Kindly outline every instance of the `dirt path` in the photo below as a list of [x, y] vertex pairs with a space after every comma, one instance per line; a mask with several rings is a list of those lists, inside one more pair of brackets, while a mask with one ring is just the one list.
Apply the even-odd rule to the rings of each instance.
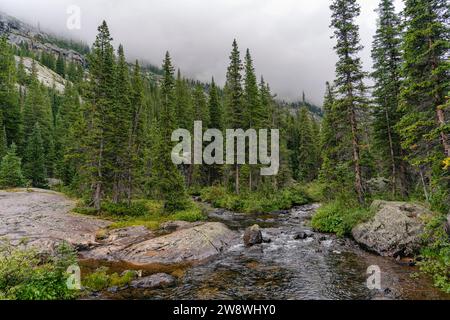
[[0, 190], [0, 237], [5, 237], [10, 240], [13, 245], [17, 245], [25, 240], [28, 246], [36, 246], [41, 249], [46, 250], [50, 250], [54, 247], [55, 243], [59, 243], [64, 240], [78, 248], [85, 248], [95, 244], [95, 234], [98, 229], [106, 227], [109, 223], [103, 220], [80, 216], [70, 213], [76, 203], [59, 193], [40, 189], [18, 189], [11, 192]]

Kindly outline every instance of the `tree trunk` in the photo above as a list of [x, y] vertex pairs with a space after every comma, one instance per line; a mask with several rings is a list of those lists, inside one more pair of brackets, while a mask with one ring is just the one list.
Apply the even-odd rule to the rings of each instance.
[[239, 184], [240, 186], [239, 175], [239, 164], [236, 164], [235, 167], [235, 192], [238, 196], [240, 192], [240, 188]]
[[[446, 157], [450, 157], [450, 146], [447, 135], [446, 136], [445, 132], [441, 132], [441, 138], [444, 150], [445, 155]], [[437, 111], [437, 117], [439, 125], [442, 127], [446, 125], [445, 121], [445, 117], [444, 112], [441, 107], [440, 109], [438, 106]]]
[[360, 157], [359, 142], [357, 130], [356, 116], [352, 106], [350, 108], [350, 120], [352, 135], [353, 157], [354, 166], [355, 174], [355, 188], [358, 195], [358, 199], [360, 203], [364, 203], [364, 195], [362, 183], [362, 178], [360, 162]]
[[391, 161], [392, 175], [392, 192], [395, 197], [397, 186], [397, 177], [394, 147], [393, 146], [393, 142], [391, 129], [389, 113], [387, 107], [387, 102], [385, 97], [385, 115], [387, 124], [388, 136], [390, 152]]
[[103, 147], [103, 136], [101, 139], [97, 167], [97, 178], [95, 184], [95, 188], [94, 192], [93, 201], [94, 208], [98, 211], [100, 211], [101, 207], [102, 189], [102, 167]]

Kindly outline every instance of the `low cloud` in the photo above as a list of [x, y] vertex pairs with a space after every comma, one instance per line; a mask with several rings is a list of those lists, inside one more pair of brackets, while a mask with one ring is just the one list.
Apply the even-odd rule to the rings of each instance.
[[[336, 59], [333, 49], [334, 39], [329, 39], [333, 32], [329, 28], [330, 21], [329, 0], [163, 0], [132, 0], [128, 1], [114, 0], [41, 0], [37, 1], [25, 0], [2, 0], [0, 10], [47, 30], [80, 39], [90, 44], [94, 41], [97, 27], [104, 18], [108, 22], [115, 44], [123, 43], [128, 57], [143, 59], [160, 66], [165, 51], [169, 50], [176, 66], [180, 68], [185, 75], [203, 81], [209, 81], [212, 76], [221, 84], [225, 82], [226, 69], [233, 39], [237, 39], [242, 54], [250, 47], [258, 76], [263, 75], [278, 96], [290, 100], [299, 99], [303, 90], [310, 101], [321, 104], [324, 91], [324, 82], [334, 80], [334, 66]], [[366, 48], [362, 53], [364, 68], [368, 71], [371, 67], [370, 48], [376, 25], [376, 14], [372, 11], [378, 6], [378, 0], [360, 0], [362, 7], [362, 14], [359, 20], [362, 41]], [[81, 30], [68, 30], [66, 24], [68, 16], [67, 8], [72, 5], [81, 7]], [[396, 0], [399, 8], [402, 1]]]

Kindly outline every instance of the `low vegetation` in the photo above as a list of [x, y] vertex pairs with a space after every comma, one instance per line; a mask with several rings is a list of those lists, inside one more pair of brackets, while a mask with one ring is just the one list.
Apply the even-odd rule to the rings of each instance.
[[151, 230], [158, 229], [161, 223], [174, 220], [193, 222], [205, 220], [206, 216], [198, 205], [192, 201], [189, 202], [184, 210], [179, 210], [174, 212], [168, 213], [164, 210], [164, 205], [162, 201], [154, 200], [135, 200], [130, 205], [121, 203], [117, 204], [110, 202], [103, 202], [100, 212], [90, 207], [85, 206], [81, 204], [73, 210], [77, 213], [91, 215], [113, 221], [113, 224], [109, 227], [113, 229], [141, 225], [146, 227]]
[[58, 300], [73, 299], [77, 297], [77, 292], [69, 289], [66, 283], [69, 276], [66, 271], [68, 267], [77, 261], [75, 252], [68, 245], [63, 244], [58, 247], [54, 256], [45, 258], [36, 251], [32, 249], [20, 249], [12, 247], [9, 243], [3, 242], [0, 248], [0, 300]]
[[263, 213], [292, 208], [293, 206], [306, 204], [311, 202], [313, 199], [307, 192], [307, 188], [295, 184], [294, 186], [277, 191], [271, 192], [245, 192], [238, 195], [227, 190], [226, 188], [219, 186], [208, 187], [203, 189], [200, 194], [202, 200], [212, 204], [214, 207], [227, 209], [233, 211], [247, 213]]
[[425, 240], [428, 244], [428, 246], [422, 249], [420, 257], [419, 266], [422, 271], [430, 275], [433, 279], [435, 286], [450, 294], [450, 244], [449, 237], [444, 230], [443, 225], [445, 219], [445, 215], [440, 215], [432, 220], [426, 227], [426, 232], [424, 236]]
[[94, 272], [90, 274], [83, 278], [82, 283], [85, 290], [97, 292], [97, 291], [101, 291], [111, 287], [123, 287], [130, 284], [132, 280], [136, 279], [136, 273], [132, 271], [128, 270], [120, 275], [117, 273], [109, 273], [109, 269], [106, 267], [100, 267]]
[[368, 208], [357, 205], [351, 201], [347, 201], [341, 199], [330, 202], [322, 206], [313, 217], [311, 223], [312, 227], [319, 231], [329, 233], [335, 233], [339, 236], [349, 235], [354, 226], [369, 219], [373, 216], [373, 212]]

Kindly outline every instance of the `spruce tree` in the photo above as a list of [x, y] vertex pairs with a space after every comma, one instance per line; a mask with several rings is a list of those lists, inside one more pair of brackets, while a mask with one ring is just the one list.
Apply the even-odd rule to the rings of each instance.
[[373, 122], [374, 146], [380, 155], [381, 172], [387, 172], [392, 184], [392, 191], [395, 196], [399, 187], [402, 194], [406, 193], [405, 187], [406, 180], [404, 167], [402, 150], [400, 144], [400, 139], [395, 129], [395, 127], [401, 116], [399, 110], [399, 96], [401, 84], [401, 78], [400, 74], [402, 61], [401, 56], [401, 22], [400, 18], [397, 14], [392, 0], [382, 0], [379, 5], [378, 12], [379, 17], [377, 31], [373, 41], [372, 56], [374, 63], [372, 76], [375, 81], [373, 94], [374, 100], [374, 107], [372, 111], [373, 117]]
[[61, 77], [65, 78], [66, 74], [66, 69], [64, 57], [63, 58], [62, 54], [59, 54], [56, 63], [56, 68], [55, 66], [56, 73], [60, 75]]
[[[220, 99], [218, 89], [215, 83], [214, 78], [212, 78], [211, 83], [209, 90], [209, 95], [208, 104], [210, 120], [209, 128], [223, 130], [224, 126], [223, 119], [224, 116]], [[214, 164], [209, 166], [208, 171], [208, 180], [209, 184], [213, 184], [217, 182], [221, 179], [222, 175], [222, 166], [220, 165]]]
[[360, 7], [356, 0], [334, 0], [330, 7], [332, 11], [332, 21], [331, 25], [334, 29], [334, 36], [337, 42], [334, 48], [338, 56], [338, 61], [336, 64], [336, 73], [335, 88], [337, 95], [335, 103], [339, 111], [338, 114], [345, 130], [343, 133], [346, 137], [339, 142], [346, 144], [349, 142], [344, 140], [348, 138], [351, 145], [351, 151], [346, 158], [340, 160], [345, 162], [351, 159], [353, 168], [354, 188], [360, 202], [364, 202], [364, 192], [362, 171], [361, 164], [361, 136], [359, 122], [359, 116], [364, 110], [366, 102], [364, 96], [365, 90], [363, 82], [364, 76], [361, 60], [357, 55], [363, 48], [360, 43], [359, 28], [355, 23], [355, 19], [360, 15]]
[[[226, 123], [228, 127], [236, 129], [241, 128], [245, 125], [243, 114], [243, 100], [242, 77], [241, 72], [243, 68], [238, 47], [236, 40], [233, 40], [232, 49], [230, 56], [230, 64], [228, 68], [225, 87], [224, 89], [225, 93], [225, 99], [227, 115]], [[235, 159], [236, 164], [234, 166], [234, 181], [235, 193], [239, 195], [240, 189], [240, 175], [239, 171], [240, 167]]]
[[16, 75], [15, 60], [13, 52], [5, 37], [0, 37], [0, 113], [2, 113], [3, 119], [3, 124], [5, 128], [7, 140], [7, 144], [10, 145], [13, 141], [17, 144], [21, 144], [23, 140], [22, 122], [18, 92], [16, 88]]
[[8, 150], [7, 140], [5, 127], [2, 122], [2, 118], [0, 113], [0, 159], [2, 159], [6, 154]]
[[[448, 108], [444, 108], [446, 95], [449, 90], [448, 74], [449, 70], [448, 57], [449, 37], [448, 14], [448, 2], [444, 0], [406, 0], [404, 12], [406, 28], [403, 45], [403, 58], [404, 62], [402, 72], [404, 83], [402, 87], [400, 105], [404, 115], [398, 126], [402, 139], [403, 147], [408, 150], [411, 163], [418, 165], [428, 163], [434, 160], [428, 157], [433, 157], [438, 152], [443, 157], [450, 156], [450, 142], [448, 125], [449, 113]], [[440, 143], [440, 150], [435, 149]]]
[[167, 51], [163, 66], [164, 75], [161, 85], [161, 108], [159, 120], [154, 131], [152, 179], [154, 186], [158, 189], [159, 197], [163, 200], [165, 211], [171, 212], [185, 208], [187, 198], [183, 178], [171, 159], [172, 145], [171, 136], [173, 131], [176, 127], [175, 114], [175, 86], [174, 71], [169, 53]]
[[130, 151], [130, 138], [133, 113], [131, 102], [131, 83], [127, 64], [122, 45], [120, 45], [118, 51], [118, 59], [115, 71], [115, 90], [114, 95], [113, 108], [107, 112], [106, 117], [105, 143], [108, 147], [105, 151], [105, 157], [109, 163], [111, 172], [113, 176], [112, 198], [113, 202], [117, 203], [121, 202], [124, 197], [128, 198], [127, 193], [126, 186], [128, 182], [128, 175], [131, 169], [132, 161]]
[[193, 127], [193, 119], [194, 109], [193, 104], [192, 97], [189, 86], [186, 79], [182, 78], [180, 70], [178, 70], [176, 82], [175, 87], [176, 103], [175, 101], [176, 115], [176, 120], [178, 127], [187, 129], [192, 131]]
[[442, 169], [442, 161], [450, 156], [450, 112], [445, 98], [450, 88], [449, 76], [450, 66], [448, 62], [448, 55], [450, 27], [448, 23], [449, 15], [448, 0], [406, 0], [404, 12], [405, 26], [404, 40], [402, 45], [404, 62], [402, 70], [403, 82], [400, 94], [400, 109], [404, 114], [397, 126], [402, 142], [402, 146], [407, 152], [407, 158], [412, 165], [419, 169], [424, 189], [425, 197], [428, 198], [427, 184], [429, 183], [431, 188], [431, 197], [434, 203], [450, 203], [450, 179], [449, 172]]
[[46, 178], [47, 174], [45, 163], [43, 140], [41, 134], [40, 125], [36, 123], [30, 137], [29, 137], [25, 151], [24, 164], [24, 169], [25, 177], [31, 181], [32, 186], [40, 188], [47, 186]]
[[244, 66], [245, 73], [244, 80], [244, 92], [243, 96], [244, 114], [244, 128], [246, 129], [250, 128], [257, 129], [261, 128], [261, 123], [264, 116], [261, 105], [258, 87], [253, 62], [249, 49], [247, 49], [245, 57]]
[[309, 113], [306, 107], [302, 107], [298, 113], [296, 126], [298, 127], [298, 152], [297, 150], [299, 167], [298, 170], [298, 180], [305, 182], [309, 182], [313, 180], [315, 176], [316, 163], [315, 162], [315, 148], [313, 135], [311, 122]]
[[21, 166], [21, 160], [16, 154], [16, 146], [13, 142], [10, 147], [6, 155], [1, 159], [0, 164], [0, 188], [8, 188], [21, 187], [25, 185], [25, 180], [22, 173]]
[[130, 98], [131, 108], [131, 129], [128, 148], [129, 156], [128, 180], [127, 183], [128, 188], [127, 192], [128, 197], [128, 201], [131, 201], [134, 186], [143, 183], [143, 178], [145, 174], [143, 168], [145, 164], [143, 160], [144, 158], [144, 149], [146, 142], [147, 134], [146, 132], [149, 119], [149, 114], [146, 102], [144, 82], [141, 67], [136, 59], [131, 77], [131, 94]]
[[87, 153], [86, 162], [83, 167], [89, 176], [87, 179], [92, 189], [92, 204], [95, 209], [100, 210], [102, 201], [104, 197], [112, 188], [113, 175], [111, 171], [113, 166], [112, 159], [111, 140], [114, 139], [114, 129], [110, 126], [114, 124], [109, 121], [115, 117], [112, 113], [114, 109], [115, 87], [115, 63], [114, 50], [111, 44], [112, 39], [107, 25], [104, 20], [98, 29], [98, 34], [94, 43], [91, 54], [89, 56], [89, 89], [87, 93], [89, 108], [87, 123], [86, 151]]
[[221, 105], [218, 89], [215, 83], [214, 78], [212, 78], [211, 84], [209, 92], [209, 98], [208, 102], [210, 119], [210, 128], [211, 128], [222, 130], [223, 128], [223, 111]]

